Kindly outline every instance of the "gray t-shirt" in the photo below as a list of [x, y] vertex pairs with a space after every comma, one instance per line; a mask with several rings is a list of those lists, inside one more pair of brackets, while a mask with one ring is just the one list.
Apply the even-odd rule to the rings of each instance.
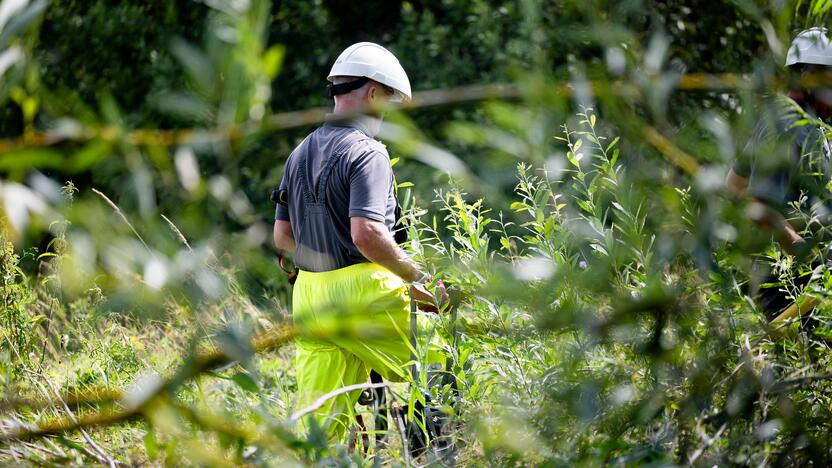
[[830, 144], [822, 129], [801, 114], [793, 101], [783, 96], [778, 96], [765, 107], [754, 134], [744, 149], [734, 167], [734, 171], [739, 175], [749, 179], [748, 193], [752, 196], [766, 201], [783, 209], [787, 203], [798, 199], [801, 191], [815, 197], [826, 193], [825, 185], [830, 173], [829, 160], [831, 153]]
[[[349, 252], [352, 263], [368, 262], [354, 245], [350, 232], [350, 217], [362, 217], [385, 223], [392, 234], [395, 226], [395, 210], [397, 205], [394, 189], [394, 178], [389, 156], [384, 146], [373, 138], [362, 124], [357, 122], [326, 124], [312, 132], [291, 154], [287, 160], [279, 190], [287, 190], [288, 206], [278, 204], [276, 210], [276, 220], [290, 221], [296, 242], [303, 243], [299, 230], [303, 225], [306, 208], [300, 171], [308, 167], [307, 179], [313, 186], [308, 189], [317, 194], [319, 177], [326, 161], [337, 151], [346, 151], [335, 164], [327, 184], [325, 204], [332, 221], [331, 231], [317, 235], [334, 236]], [[304, 153], [308, 159], [308, 166], [301, 163]]]

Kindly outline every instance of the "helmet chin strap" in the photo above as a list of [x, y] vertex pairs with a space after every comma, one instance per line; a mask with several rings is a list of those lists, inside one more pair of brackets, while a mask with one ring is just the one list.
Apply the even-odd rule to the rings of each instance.
[[348, 82], [339, 84], [335, 84], [331, 83], [327, 85], [327, 97], [332, 98], [336, 96], [345, 94], [362, 87], [371, 80], [367, 77], [363, 76], [353, 81]]

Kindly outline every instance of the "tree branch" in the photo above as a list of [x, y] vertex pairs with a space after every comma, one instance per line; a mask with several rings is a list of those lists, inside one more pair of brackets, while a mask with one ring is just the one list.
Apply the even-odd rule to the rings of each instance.
[[[141, 386], [127, 392], [121, 391], [119, 402], [127, 408], [120, 411], [106, 410], [89, 416], [76, 418], [74, 415], [38, 425], [20, 427], [0, 432], [0, 442], [18, 439], [28, 439], [49, 435], [55, 435], [79, 429], [97, 426], [105, 426], [140, 418], [145, 408], [158, 397], [165, 393], [172, 394], [183, 383], [202, 373], [209, 371], [234, 359], [222, 351], [220, 350], [198, 355], [190, 362], [183, 366], [177, 374], [167, 380], [155, 375], [140, 381]], [[275, 349], [292, 340], [296, 333], [292, 327], [283, 327], [260, 334], [252, 340], [252, 349], [256, 353]], [[60, 405], [62, 400], [58, 394], [58, 399], [38, 402], [36, 406], [47, 407]], [[91, 404], [100, 403], [100, 401], [87, 400], [83, 403]], [[113, 392], [106, 396], [112, 396], [117, 393]], [[130, 400], [136, 397], [136, 401]]]
[[293, 424], [297, 422], [302, 417], [319, 409], [329, 400], [343, 394], [357, 390], [381, 388], [385, 388], [390, 386], [390, 384], [386, 382], [380, 383], [356, 384], [343, 387], [330, 392], [322, 396], [316, 400], [311, 405], [292, 414], [290, 418], [290, 423]]

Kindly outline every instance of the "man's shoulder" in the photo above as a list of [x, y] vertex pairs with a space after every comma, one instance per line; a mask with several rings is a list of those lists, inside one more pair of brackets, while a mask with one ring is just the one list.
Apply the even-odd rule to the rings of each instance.
[[319, 150], [343, 153], [342, 163], [350, 163], [358, 159], [363, 159], [373, 157], [383, 157], [389, 160], [389, 155], [385, 145], [357, 128], [325, 125], [318, 128], [309, 134], [297, 145], [289, 156], [287, 163], [294, 164], [297, 160], [298, 156], [309, 149], [309, 145], [313, 145]]
[[351, 159], [380, 155], [389, 159], [389, 155], [385, 145], [377, 140], [369, 136], [357, 129], [351, 129], [344, 137], [345, 143], [347, 143], [347, 152]]
[[291, 158], [302, 150], [308, 145], [310, 141], [316, 134], [318, 131], [316, 128], [316, 130], [308, 134], [301, 142], [296, 145], [288, 157]]
[[385, 145], [374, 138], [366, 136], [357, 143], [356, 148], [362, 152], [375, 153], [379, 153], [389, 159], [389, 155], [387, 149]]
[[806, 123], [805, 113], [795, 101], [784, 95], [777, 95], [767, 99], [758, 110], [759, 115], [754, 130], [748, 142], [747, 150], [766, 144], [777, 143], [785, 143], [789, 140], [782, 137], [787, 136], [796, 137], [799, 133], [798, 128]]

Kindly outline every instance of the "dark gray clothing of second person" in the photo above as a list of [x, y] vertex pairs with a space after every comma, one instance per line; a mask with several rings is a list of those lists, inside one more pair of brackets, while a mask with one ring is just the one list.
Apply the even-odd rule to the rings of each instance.
[[[777, 96], [761, 109], [761, 117], [753, 135], [733, 167], [735, 172], [749, 180], [747, 192], [751, 197], [761, 200], [782, 212], [793, 226], [802, 231], [806, 227], [801, 215], [790, 205], [805, 196], [805, 204], [801, 207], [817, 221], [809, 231], [825, 231], [830, 219], [829, 192], [826, 185], [832, 174], [830, 163], [832, 148], [823, 128], [813, 121], [814, 115], [811, 109], [800, 109], [794, 101], [784, 96]], [[758, 256], [753, 263], [750, 286], [752, 294], [770, 321], [795, 301], [787, 291], [779, 275], [771, 271], [771, 260], [763, 256]], [[793, 280], [793, 286], [801, 288], [809, 282], [810, 276], [800, 276]], [[801, 232], [805, 236], [821, 235], [821, 232]]]
[[[328, 271], [368, 261], [353, 243], [350, 228], [350, 217], [362, 217], [383, 223], [394, 233], [396, 204], [394, 178], [389, 156], [384, 146], [373, 138], [365, 126], [358, 122], [325, 124], [307, 136], [288, 157], [279, 190], [287, 190], [287, 205], [277, 204], [276, 220], [290, 221], [297, 248], [294, 258], [297, 267], [306, 271]], [[322, 172], [331, 158], [329, 174], [324, 186], [320, 185]]]
[[802, 193], [814, 198], [809, 200], [810, 205], [828, 201], [817, 199], [827, 193], [826, 184], [832, 174], [830, 163], [832, 148], [823, 128], [812, 121], [814, 114], [811, 109], [801, 110], [795, 102], [784, 96], [777, 96], [765, 106], [753, 136], [747, 144], [733, 168], [737, 174], [749, 180], [747, 191], [750, 196], [764, 201], [785, 212], [790, 202], [797, 201]]

